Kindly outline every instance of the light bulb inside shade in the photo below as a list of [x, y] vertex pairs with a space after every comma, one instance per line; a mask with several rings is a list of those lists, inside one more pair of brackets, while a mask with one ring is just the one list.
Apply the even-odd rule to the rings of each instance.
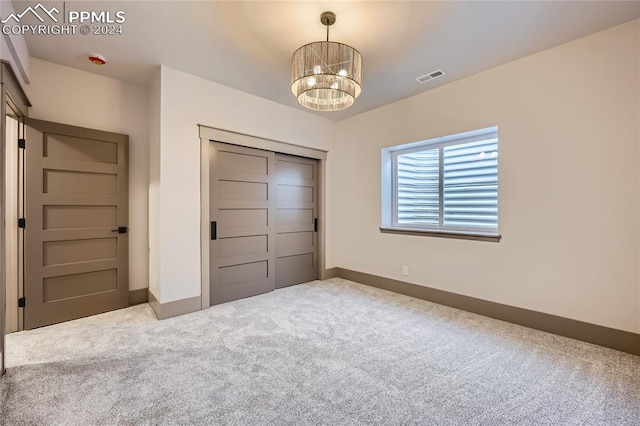
[[333, 82], [330, 87], [335, 90], [338, 89], [338, 84], [337, 82]]
[[338, 76], [345, 77], [348, 75], [347, 71], [343, 69], [338, 72]]
[[321, 66], [317, 65], [313, 68], [313, 73], [316, 74], [320, 74], [322, 73], [322, 69]]
[[307, 85], [310, 87], [312, 87], [316, 85], [316, 79], [313, 77], [312, 77], [307, 80]]

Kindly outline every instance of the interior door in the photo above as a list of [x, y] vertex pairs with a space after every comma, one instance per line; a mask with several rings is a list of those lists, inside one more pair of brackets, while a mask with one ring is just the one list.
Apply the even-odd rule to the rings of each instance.
[[276, 200], [276, 289], [318, 279], [318, 240], [317, 236], [318, 198], [318, 161], [284, 154], [277, 154], [275, 170]]
[[211, 223], [210, 262], [210, 304], [214, 305], [271, 291], [275, 288], [274, 223], [274, 207], [272, 181], [275, 163], [275, 153], [221, 143], [212, 142], [210, 149], [210, 219]]
[[128, 206], [128, 136], [31, 119], [27, 119], [26, 146], [25, 263], [25, 328], [29, 329], [121, 308], [128, 306], [128, 240], [127, 236]]

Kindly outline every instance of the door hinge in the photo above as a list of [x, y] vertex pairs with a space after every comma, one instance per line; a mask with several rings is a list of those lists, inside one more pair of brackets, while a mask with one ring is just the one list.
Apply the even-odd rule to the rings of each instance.
[[21, 228], [26, 228], [26, 218], [19, 218], [18, 221], [18, 227]]
[[318, 219], [316, 218], [314, 218], [314, 232], [318, 232]]
[[23, 308], [26, 306], [26, 298], [24, 297], [22, 297], [18, 299], [18, 307]]
[[23, 149], [27, 148], [26, 147], [26, 139], [18, 139], [18, 148]]

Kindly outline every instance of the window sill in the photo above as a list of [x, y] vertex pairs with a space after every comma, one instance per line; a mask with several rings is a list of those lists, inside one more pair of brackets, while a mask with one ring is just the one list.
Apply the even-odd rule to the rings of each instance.
[[476, 233], [468, 231], [433, 230], [409, 228], [398, 228], [380, 227], [380, 232], [385, 233], [409, 235], [446, 238], [461, 239], [494, 242], [499, 242], [501, 239], [501, 235], [497, 234], [492, 234]]

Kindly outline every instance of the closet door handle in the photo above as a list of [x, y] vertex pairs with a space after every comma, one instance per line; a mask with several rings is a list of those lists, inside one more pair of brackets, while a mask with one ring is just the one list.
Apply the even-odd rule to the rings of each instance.
[[210, 232], [211, 240], [217, 240], [217, 223], [216, 221], [212, 221], [211, 224]]

